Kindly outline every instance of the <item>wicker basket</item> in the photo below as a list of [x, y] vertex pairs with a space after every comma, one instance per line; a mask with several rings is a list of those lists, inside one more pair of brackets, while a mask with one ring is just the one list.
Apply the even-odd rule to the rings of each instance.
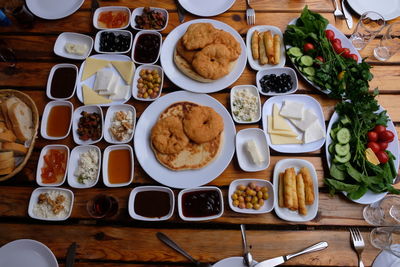
[[32, 153], [34, 147], [38, 129], [39, 123], [39, 114], [36, 106], [33, 100], [26, 94], [16, 90], [10, 89], [2, 89], [4, 90], [0, 90], [0, 97], [5, 96], [10, 96], [12, 95], [17, 97], [25, 103], [30, 107], [32, 111], [33, 119], [34, 130], [31, 142], [27, 153], [23, 159], [23, 161], [14, 169], [12, 173], [2, 176], [0, 176], [0, 181], [4, 181], [9, 179], [15, 175], [22, 170], [28, 161]]

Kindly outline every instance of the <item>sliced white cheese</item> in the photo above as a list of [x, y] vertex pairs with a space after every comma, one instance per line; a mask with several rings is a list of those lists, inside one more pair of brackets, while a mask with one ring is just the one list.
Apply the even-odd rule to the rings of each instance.
[[116, 69], [124, 80], [128, 85], [131, 84], [132, 79], [134, 71], [134, 63], [131, 61], [111, 61], [111, 63]]
[[104, 104], [113, 102], [111, 100], [99, 95], [94, 91], [90, 88], [84, 84], [82, 86], [84, 105], [100, 104]]
[[304, 137], [304, 141], [305, 143], [309, 143], [320, 140], [321, 139], [325, 137], [325, 133], [322, 128], [319, 121], [317, 120], [316, 120], [305, 130]]
[[284, 136], [288, 136], [297, 137], [298, 135], [298, 134], [294, 132], [294, 131], [290, 129], [289, 131], [285, 130], [276, 130], [272, 128], [273, 121], [272, 116], [267, 116], [268, 127], [267, 132], [270, 134], [275, 134]]
[[294, 137], [278, 135], [274, 134], [270, 134], [270, 136], [272, 144], [276, 145], [289, 144], [302, 144], [303, 142], [303, 141], [298, 139]]
[[291, 101], [285, 100], [283, 105], [280, 111], [280, 115], [287, 118], [297, 119], [301, 119], [303, 118], [304, 104], [300, 102]]
[[252, 139], [248, 141], [247, 140], [246, 145], [247, 150], [250, 154], [252, 159], [255, 164], [260, 165], [266, 160], [260, 152], [254, 140]]
[[129, 90], [130, 90], [130, 86], [122, 84], [119, 84], [117, 87], [116, 93], [115, 94], [110, 96], [110, 99], [113, 100], [124, 100], [128, 98]]
[[103, 70], [98, 71], [96, 75], [96, 79], [94, 84], [94, 88], [92, 88], [96, 91], [105, 91], [110, 92], [111, 90], [111, 86], [118, 78], [118, 77], [113, 71], [105, 69], [101, 69]]
[[318, 120], [318, 118], [313, 111], [314, 110], [308, 109], [306, 109], [303, 114], [303, 118], [301, 119], [290, 119], [291, 122], [299, 129], [303, 131], [304, 131], [309, 127], [310, 127], [313, 122]]
[[97, 59], [90, 57], [85, 60], [84, 72], [83, 70], [82, 78], [81, 80], [83, 81], [87, 79], [98, 71], [108, 66], [109, 65], [109, 61], [100, 59]]
[[292, 131], [292, 129], [288, 123], [286, 119], [279, 115], [279, 109], [276, 103], [273, 106], [273, 123], [272, 128], [275, 130]]

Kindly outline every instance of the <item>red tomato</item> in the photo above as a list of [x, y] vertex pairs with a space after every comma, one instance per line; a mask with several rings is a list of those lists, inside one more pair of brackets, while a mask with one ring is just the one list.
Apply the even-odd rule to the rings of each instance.
[[354, 54], [350, 54], [348, 58], [350, 58], [356, 61], [358, 61], [358, 56]]
[[380, 149], [379, 145], [375, 142], [368, 142], [367, 147], [372, 149], [374, 153], [378, 153], [376, 152], [380, 151]]
[[374, 153], [376, 154], [376, 155], [380, 163], [384, 164], [384, 163], [388, 162], [389, 158], [386, 152], [384, 151], [379, 151]]
[[350, 50], [347, 48], [343, 48], [343, 51], [341, 55], [346, 58], [348, 58], [350, 55]]
[[306, 53], [307, 52], [311, 50], [314, 50], [315, 48], [313, 44], [311, 43], [306, 43], [305, 45], [304, 43], [303, 49]]
[[394, 135], [391, 131], [387, 130], [385, 131], [384, 131], [380, 133], [379, 134], [379, 140], [381, 141], [388, 142], [392, 142], [394, 139]]
[[333, 41], [335, 39], [335, 35], [333, 31], [331, 30], [326, 30], [325, 33], [328, 40]]
[[315, 59], [323, 63], [324, 62], [324, 58], [321, 56], [317, 56]]
[[342, 52], [343, 48], [342, 49], [341, 44], [335, 43], [332, 44], [334, 51], [338, 54], [340, 54]]
[[388, 146], [388, 142], [378, 142], [378, 144], [380, 148], [381, 151], [385, 151], [386, 150]]
[[341, 46], [340, 47], [342, 46], [341, 41], [340, 39], [336, 38], [332, 41], [332, 45], [336, 44]]
[[373, 131], [374, 131], [379, 134], [380, 133], [386, 131], [386, 127], [385, 127], [382, 125], [377, 125], [375, 126]]
[[378, 139], [378, 133], [374, 132], [375, 131], [370, 131], [370, 133], [369, 131], [367, 135], [368, 137], [368, 141], [371, 141], [376, 142]]

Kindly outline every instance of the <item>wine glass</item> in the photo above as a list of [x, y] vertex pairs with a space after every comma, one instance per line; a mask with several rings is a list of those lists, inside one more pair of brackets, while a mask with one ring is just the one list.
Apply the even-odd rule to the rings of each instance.
[[363, 217], [369, 224], [377, 226], [400, 226], [400, 196], [394, 195], [390, 195], [377, 202], [371, 204], [365, 207], [363, 211]]

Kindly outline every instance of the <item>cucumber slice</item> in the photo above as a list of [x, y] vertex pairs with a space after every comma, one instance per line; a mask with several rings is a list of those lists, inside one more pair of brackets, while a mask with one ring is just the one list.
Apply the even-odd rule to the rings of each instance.
[[351, 136], [350, 131], [346, 128], [342, 128], [337, 132], [336, 137], [337, 141], [341, 144], [345, 144], [349, 143]]
[[351, 157], [351, 155], [349, 152], [348, 154], [342, 157], [338, 155], [335, 155], [334, 160], [337, 162], [341, 163], [345, 163], [349, 161], [350, 161]]
[[347, 115], [346, 115], [340, 120], [343, 125], [350, 124], [351, 122], [351, 121]]
[[302, 56], [300, 59], [300, 64], [304, 65], [302, 66], [306, 66], [308, 67], [313, 65], [313, 61], [312, 57], [305, 55], [306, 56]]
[[330, 135], [332, 139], [336, 140], [337, 133], [341, 128], [338, 124], [337, 127], [333, 128], [331, 128]]
[[303, 70], [303, 72], [307, 74], [307, 76], [314, 76], [315, 74], [315, 69], [312, 67], [305, 67]]
[[330, 154], [334, 154], [334, 147], [335, 147], [334, 143], [332, 143], [328, 146], [328, 150]]
[[300, 57], [304, 54], [301, 51], [301, 49], [297, 47], [292, 47], [288, 50], [288, 54], [293, 56], [296, 57]]
[[345, 156], [350, 153], [350, 146], [348, 143], [344, 145], [338, 144], [335, 145], [335, 150], [336, 154], [342, 157]]

